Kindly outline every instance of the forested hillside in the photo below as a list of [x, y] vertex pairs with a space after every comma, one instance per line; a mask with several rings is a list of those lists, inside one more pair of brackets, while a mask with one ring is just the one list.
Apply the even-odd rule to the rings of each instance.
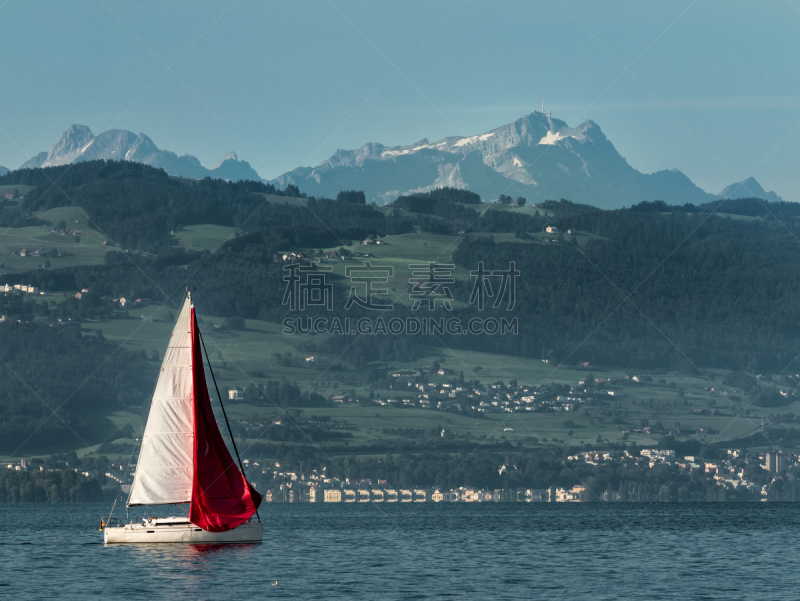
[[[389, 260], [398, 268], [422, 261], [455, 262], [459, 275], [451, 286], [455, 304], [449, 315], [466, 320], [482, 314], [470, 303], [475, 280], [468, 275], [482, 263], [487, 270], [517, 268], [515, 307], [494, 317], [518, 318], [520, 328], [515, 336], [350, 336], [344, 348], [337, 336], [315, 337], [314, 348], [339, 356], [336, 370], [351, 369], [372, 385], [388, 381], [375, 362], [415, 360], [424, 348], [445, 347], [540, 359], [576, 366], [585, 363], [615, 369], [657, 369], [688, 373], [707, 368], [754, 373], [784, 373], [800, 353], [800, 249], [797, 205], [750, 200], [720, 201], [700, 206], [669, 207], [661, 203], [643, 203], [628, 209], [605, 211], [560, 200], [529, 207], [481, 203], [475, 194], [450, 189], [403, 197], [384, 209], [365, 204], [363, 194], [348, 191], [336, 199], [308, 198], [293, 186], [282, 191], [256, 182], [184, 181], [142, 164], [96, 161], [62, 167], [19, 171], [0, 176], [0, 185], [33, 187], [22, 200], [3, 201], [0, 222], [10, 231], [36, 220], [38, 212], [74, 204], [85, 210], [95, 228], [107, 236], [110, 247], [102, 265], [36, 266], [29, 270], [7, 270], [1, 283], [35, 285], [52, 296], [1, 295], [0, 352], [4, 389], [0, 402], [4, 415], [0, 442], [9, 451], [32, 436], [39, 446], [58, 446], [74, 436], [95, 444], [106, 438], [108, 414], [147, 401], [158, 359], [122, 349], [68, 325], [130, 317], [120, 310], [119, 298], [143, 299], [175, 310], [185, 284], [201, 291], [196, 297], [199, 314], [231, 320], [257, 319], [276, 324], [291, 313], [283, 303], [286, 284], [282, 254], [298, 252], [304, 265], [380, 263]], [[199, 223], [230, 227], [231, 237], [215, 252], [179, 247], [176, 232]], [[340, 272], [329, 274], [339, 300], [331, 311], [309, 310], [307, 316], [345, 317], [376, 316], [365, 309], [343, 307], [352, 287]], [[441, 251], [426, 253], [419, 243], [403, 246], [404, 235], [437, 235]], [[391, 316], [408, 317], [415, 314], [407, 304], [397, 303]], [[407, 281], [392, 284], [394, 296], [408, 296]], [[392, 235], [394, 246], [361, 245]], [[63, 402], [55, 417], [46, 417]]]
[[514, 243], [496, 243], [487, 237], [463, 240], [454, 256], [457, 263], [468, 268], [483, 260], [487, 267], [501, 268], [514, 260], [521, 273], [517, 290], [518, 313], [528, 333], [510, 342], [518, 353], [541, 353], [560, 362], [568, 358], [622, 366], [682, 368], [701, 367], [776, 372], [788, 368], [788, 363], [800, 353], [800, 247], [794, 215], [786, 219], [744, 220], [712, 215], [704, 211], [675, 211], [664, 213], [639, 207], [629, 210], [594, 212], [554, 219], [561, 232], [572, 230], [593, 235], [583, 247], [571, 242], [523, 247]]
[[143, 353], [133, 353], [104, 341], [101, 337], [81, 335], [79, 328], [70, 326], [49, 327], [31, 324], [0, 323], [0, 380], [4, 386], [0, 400], [3, 418], [0, 422], [0, 453], [11, 453], [23, 444], [42, 449], [56, 450], [70, 445], [83, 446], [100, 442], [115, 430], [106, 418], [110, 412], [127, 407], [140, 407], [148, 401], [154, 385], [157, 363], [147, 360]]
[[62, 206], [79, 206], [90, 215], [93, 226], [122, 248], [160, 254], [169, 252], [171, 234], [182, 227], [194, 224], [210, 224], [235, 226], [243, 233], [276, 228], [296, 236], [298, 244], [325, 246], [336, 244], [343, 238], [360, 237], [370, 232], [385, 234], [408, 232], [412, 224], [385, 215], [367, 206], [322, 199], [311, 201], [313, 212], [301, 206], [285, 204], [287, 200], [301, 196], [297, 188], [280, 191], [269, 184], [242, 181], [234, 183], [208, 178], [198, 181], [170, 177], [162, 170], [131, 162], [91, 161], [85, 163], [42, 169], [29, 169], [12, 172], [0, 178], [0, 185], [36, 186], [19, 205], [5, 206], [0, 213], [0, 225], [7, 227], [19, 226], [30, 213]]
[[[335, 247], [367, 237], [421, 230], [453, 235], [454, 262], [471, 271], [481, 262], [497, 270], [514, 261], [518, 269], [516, 314], [523, 323], [518, 337], [505, 341], [488, 337], [453, 338], [449, 344], [558, 360], [583, 361], [625, 367], [663, 367], [689, 369], [692, 365], [754, 371], [780, 371], [800, 350], [800, 281], [797, 270], [800, 253], [797, 205], [750, 200], [717, 201], [704, 206], [669, 207], [662, 203], [643, 203], [627, 210], [603, 211], [565, 201], [543, 203], [535, 213], [490, 208], [483, 211], [476, 195], [454, 190], [399, 198], [395, 205], [381, 211], [341, 194], [339, 200], [305, 199], [297, 206], [273, 201], [301, 197], [298, 190], [279, 191], [260, 183], [228, 183], [216, 180], [189, 182], [139, 164], [96, 161], [73, 166], [14, 172], [0, 178], [0, 183], [36, 186], [20, 205], [3, 211], [25, 215], [62, 204], [77, 203], [119, 247], [108, 251], [105, 266], [47, 269], [6, 275], [8, 283], [29, 283], [51, 291], [90, 289], [93, 295], [74, 306], [102, 312], [103, 299], [122, 296], [158, 299], [187, 283], [205, 291], [197, 299], [202, 311], [214, 315], [279, 321], [287, 312], [281, 303], [284, 285], [282, 265], [272, 259], [280, 251], [297, 250], [313, 257], [315, 249]], [[212, 255], [175, 247], [171, 231], [196, 223], [240, 226], [237, 236]], [[559, 240], [543, 244], [534, 236], [549, 224], [561, 232]], [[468, 303], [473, 282], [461, 280], [452, 286], [456, 298]], [[15, 315], [34, 315], [37, 307], [8, 299], [6, 303]], [[493, 241], [492, 233], [513, 233], [517, 240]], [[123, 254], [125, 250], [149, 250], [149, 255]]]

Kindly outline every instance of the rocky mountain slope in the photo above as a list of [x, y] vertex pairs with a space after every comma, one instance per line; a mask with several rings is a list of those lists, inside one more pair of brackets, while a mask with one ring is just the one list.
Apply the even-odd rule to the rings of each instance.
[[511, 123], [482, 134], [469, 137], [450, 137], [432, 143], [425, 139], [407, 146], [387, 147], [377, 143], [369, 143], [356, 150], [339, 150], [329, 159], [316, 167], [301, 167], [272, 180], [278, 186], [293, 184], [310, 195], [334, 197], [342, 189], [364, 190], [368, 199], [379, 204], [389, 202], [401, 194], [426, 191], [443, 186], [465, 188], [477, 193], [485, 200], [495, 199], [501, 194], [514, 197], [523, 196], [531, 202], [563, 198], [604, 208], [615, 208], [649, 200], [660, 200], [676, 204], [707, 202], [718, 197], [702, 190], [680, 171], [674, 169], [645, 174], [631, 167], [593, 121], [587, 121], [574, 128], [546, 113], [534, 112]]
[[[272, 183], [282, 188], [292, 183], [308, 195], [334, 198], [341, 190], [364, 190], [368, 201], [383, 205], [403, 194], [427, 191], [445, 186], [467, 189], [489, 201], [502, 194], [516, 198], [522, 196], [532, 203], [563, 198], [604, 208], [619, 208], [643, 201], [662, 200], [671, 204], [699, 204], [720, 198], [758, 197], [770, 201], [782, 200], [776, 193], [765, 191], [753, 177], [728, 186], [717, 195], [703, 191], [677, 168], [645, 174], [629, 165], [595, 122], [589, 120], [573, 128], [548, 113], [533, 112], [511, 123], [482, 134], [468, 137], [450, 137], [434, 142], [425, 139], [407, 146], [387, 147], [378, 143], [369, 143], [356, 150], [340, 150], [317, 167], [300, 167], [277, 177]], [[65, 131], [48, 152], [38, 153], [20, 168], [56, 166], [75, 162], [99, 159], [133, 161], [164, 169], [168, 174], [195, 179], [208, 178], [261, 181], [260, 175], [247, 163], [231, 152], [210, 169], [203, 166], [196, 157], [159, 149], [148, 136], [116, 129], [95, 136], [86, 125], [73, 125]]]
[[159, 149], [149, 137], [143, 134], [135, 134], [127, 130], [112, 129], [95, 136], [87, 126], [75, 124], [68, 128], [55, 143], [49, 152], [38, 153], [19, 168], [49, 167], [83, 161], [102, 159], [111, 160], [123, 160], [142, 163], [158, 168], [162, 168], [171, 175], [197, 179], [208, 177], [220, 179], [261, 181], [261, 176], [245, 161], [240, 161], [235, 153], [228, 154], [211, 169], [205, 168], [195, 156], [187, 155], [179, 156], [172, 152]]

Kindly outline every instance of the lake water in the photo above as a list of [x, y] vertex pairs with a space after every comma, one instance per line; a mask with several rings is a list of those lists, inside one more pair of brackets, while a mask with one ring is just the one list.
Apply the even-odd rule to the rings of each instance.
[[83, 599], [103, 596], [112, 599], [467, 599], [721, 599], [798, 599], [800, 588], [800, 504], [425, 504], [271, 504], [261, 510], [265, 539], [262, 545], [222, 546], [159, 545], [103, 546], [98, 520], [111, 509], [107, 504], [53, 505], [0, 505], [0, 599]]

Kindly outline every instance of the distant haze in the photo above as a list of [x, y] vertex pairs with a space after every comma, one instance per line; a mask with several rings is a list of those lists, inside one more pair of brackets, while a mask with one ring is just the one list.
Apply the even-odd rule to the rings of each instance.
[[800, 78], [791, 76], [800, 47], [798, 3], [732, 3], [723, 11], [709, 0], [654, 4], [617, 1], [598, 3], [581, 0], [545, 3], [516, 0], [371, 3], [361, 0], [316, 3], [240, 2], [223, 4], [181, 1], [158, 5], [80, 0], [74, 3], [0, 2], [0, 42], [4, 51], [2, 110], [0, 114], [0, 165], [14, 169], [51, 146], [59, 134], [74, 124], [87, 124], [96, 135], [113, 130], [145, 134], [155, 147], [181, 157], [190, 153], [208, 170], [231, 150], [268, 181], [300, 167], [315, 167], [340, 150], [357, 149], [372, 141], [389, 148], [409, 146], [424, 138], [475, 137], [540, 109], [543, 95], [546, 109], [574, 130], [587, 121], [596, 122], [627, 164], [644, 175], [675, 168], [703, 191], [714, 193], [750, 177], [789, 200], [800, 200], [800, 183], [795, 176], [800, 147]]
[[147, 135], [141, 134], [137, 135], [125, 130], [110, 130], [95, 136], [87, 126], [76, 124], [65, 130], [48, 152], [40, 152], [24, 163], [21, 168], [49, 167], [99, 159], [137, 162], [164, 169], [168, 174], [196, 179], [211, 177], [218, 179], [243, 180], [253, 180], [260, 181], [260, 177], [247, 162], [239, 160], [234, 151], [222, 157], [211, 169], [204, 167], [196, 157], [187, 154], [179, 157], [173, 152], [159, 149]]
[[[514, 197], [522, 196], [533, 202], [563, 198], [604, 208], [617, 208], [645, 201], [662, 200], [670, 204], [703, 203], [719, 197], [699, 188], [678, 169], [664, 169], [652, 174], [643, 174], [629, 165], [595, 122], [587, 121], [574, 128], [548, 114], [534, 112], [504, 126], [471, 137], [449, 137], [433, 143], [425, 139], [411, 145], [388, 148], [378, 143], [369, 143], [356, 150], [339, 151], [315, 168], [298, 168], [275, 179], [274, 183], [282, 187], [292, 183], [310, 195], [335, 197], [338, 191], [348, 189], [364, 190], [368, 199], [379, 204], [391, 202], [400, 195], [427, 191], [444, 186], [467, 189], [477, 193], [485, 200], [494, 200], [501, 194]], [[756, 197], [775, 201], [781, 199], [773, 192], [766, 192], [754, 178], [727, 186], [721, 193], [725, 198]]]
[[[467, 137], [450, 137], [434, 142], [424, 139], [412, 145], [387, 148], [378, 142], [370, 142], [355, 150], [340, 150], [315, 168], [299, 167], [271, 181], [281, 189], [292, 184], [308, 195], [333, 198], [342, 190], [363, 190], [371, 203], [384, 204], [394, 201], [398, 196], [448, 187], [470, 190], [490, 202], [501, 195], [520, 197], [535, 203], [563, 198], [604, 208], [617, 208], [645, 201], [661, 200], [671, 204], [702, 203], [719, 198], [756, 197], [773, 201], [782, 200], [775, 192], [766, 192], [753, 177], [728, 185], [717, 196], [702, 190], [678, 169], [667, 169], [651, 174], [641, 173], [629, 165], [595, 122], [587, 121], [574, 128], [548, 114], [534, 112], [511, 123], [478, 135]], [[48, 151], [38, 153], [23, 164], [21, 168], [49, 167], [100, 159], [136, 162], [163, 169], [170, 175], [196, 179], [211, 177], [216, 179], [261, 181], [261, 176], [245, 161], [239, 160], [235, 152], [225, 155], [210, 169], [203, 166], [196, 157], [159, 149], [147, 135], [123, 130], [109, 130], [96, 136], [87, 126], [76, 124], [65, 130]]]

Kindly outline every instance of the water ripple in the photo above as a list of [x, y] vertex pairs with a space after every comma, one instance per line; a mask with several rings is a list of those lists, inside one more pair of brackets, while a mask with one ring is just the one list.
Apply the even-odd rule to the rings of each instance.
[[124, 599], [223, 599], [261, 597], [284, 599], [507, 599], [560, 598], [600, 600], [710, 599], [733, 600], [796, 598], [799, 589], [800, 505], [786, 504], [546, 504], [272, 505], [264, 508], [265, 538], [263, 545], [148, 545], [104, 547], [96, 518], [109, 509], [103, 505], [0, 505], [0, 559], [5, 569], [0, 585], [4, 598], [22, 599], [106, 597]]

